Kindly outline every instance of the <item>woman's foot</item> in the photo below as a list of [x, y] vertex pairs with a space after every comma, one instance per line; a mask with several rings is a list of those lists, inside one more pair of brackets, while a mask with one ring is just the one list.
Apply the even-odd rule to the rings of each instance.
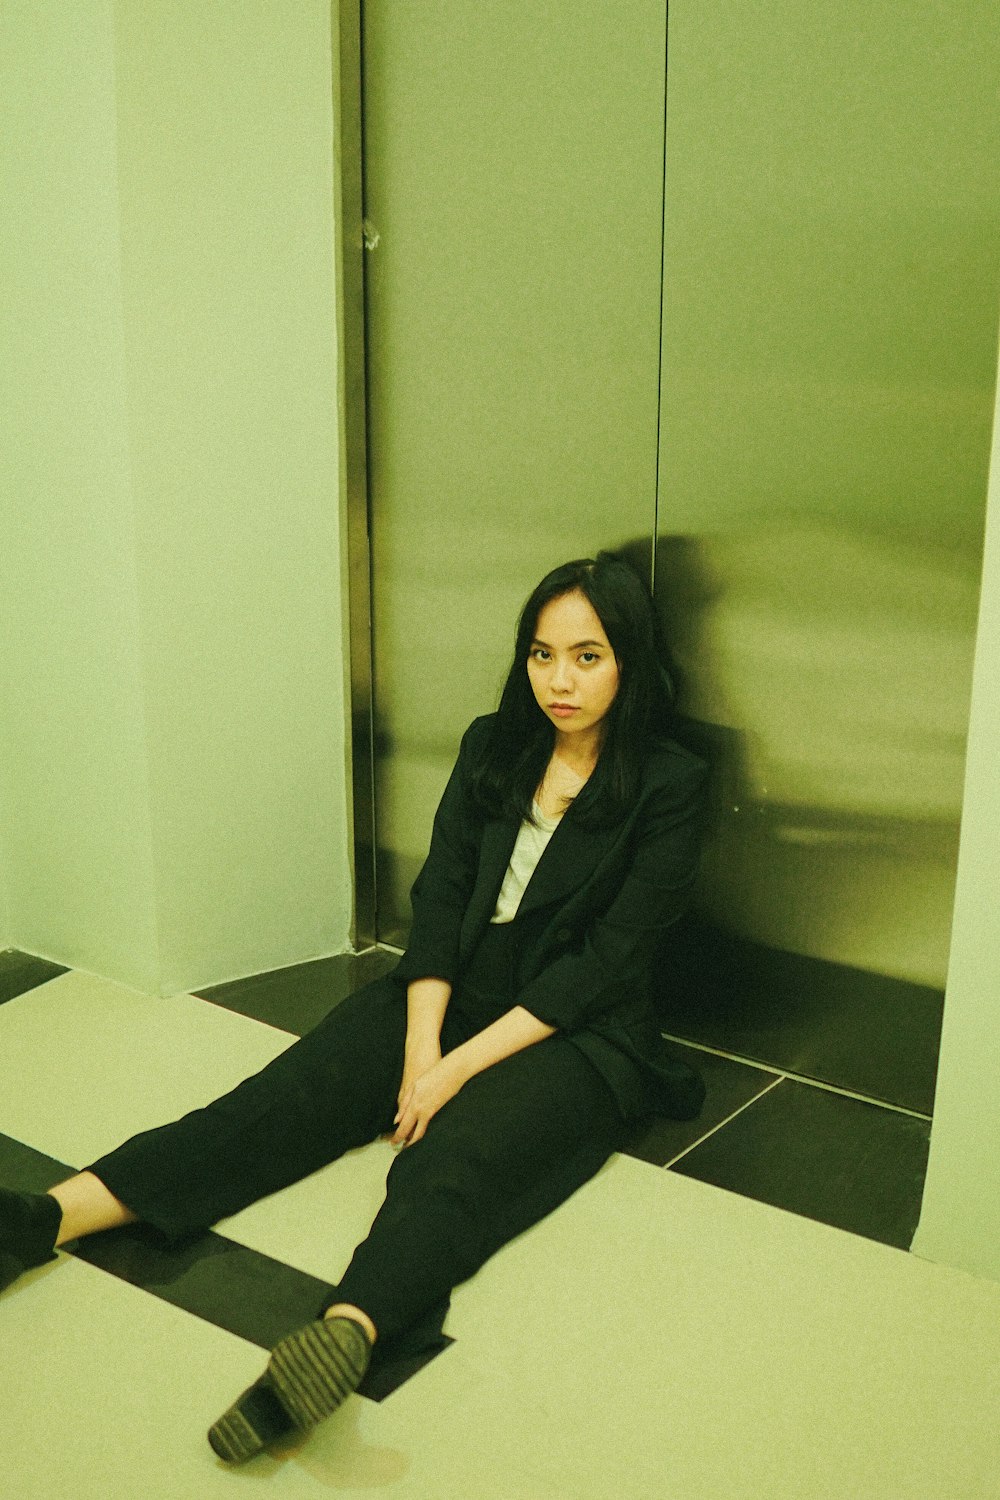
[[62, 1216], [60, 1205], [48, 1194], [31, 1194], [0, 1188], [0, 1290], [4, 1289], [28, 1269], [41, 1265], [53, 1258]]
[[208, 1432], [208, 1441], [218, 1456], [228, 1463], [243, 1463], [274, 1441], [293, 1432], [306, 1432], [330, 1414], [360, 1385], [368, 1366], [372, 1345], [364, 1329], [348, 1317], [328, 1317], [304, 1327], [281, 1341], [273, 1350], [265, 1374], [236, 1401]]

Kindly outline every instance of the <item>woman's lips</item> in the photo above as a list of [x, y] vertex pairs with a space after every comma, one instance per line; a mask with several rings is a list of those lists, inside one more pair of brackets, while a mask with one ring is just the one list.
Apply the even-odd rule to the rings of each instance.
[[550, 711], [558, 717], [568, 717], [580, 710], [574, 706], [559, 704], [550, 704]]

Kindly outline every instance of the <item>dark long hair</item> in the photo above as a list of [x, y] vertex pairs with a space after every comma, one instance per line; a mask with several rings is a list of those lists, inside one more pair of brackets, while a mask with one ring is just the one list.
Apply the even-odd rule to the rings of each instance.
[[618, 819], [635, 801], [645, 755], [653, 742], [669, 736], [674, 722], [673, 687], [656, 611], [646, 586], [625, 559], [603, 550], [596, 557], [564, 563], [546, 575], [527, 598], [518, 622], [513, 661], [503, 689], [490, 740], [472, 776], [472, 794], [488, 814], [530, 818], [532, 801], [552, 752], [556, 731], [535, 701], [526, 667], [540, 612], [550, 602], [576, 590], [584, 595], [597, 614], [616, 658], [620, 674], [617, 694], [607, 715], [606, 731], [597, 769], [586, 788], [579, 815], [597, 821]]

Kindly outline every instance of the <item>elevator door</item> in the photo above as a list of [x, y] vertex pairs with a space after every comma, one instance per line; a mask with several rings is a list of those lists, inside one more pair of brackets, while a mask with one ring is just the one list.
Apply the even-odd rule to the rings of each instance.
[[1000, 137], [996, 92], [1000, 44], [994, 12], [986, 5], [927, 6], [923, 0], [844, 0], [836, 27], [820, 25], [811, 0], [773, 0], [765, 12], [736, 0], [672, 0], [670, 19], [660, 501], [656, 578], [693, 714], [728, 729], [740, 755], [704, 870], [702, 904], [746, 935], [781, 948], [929, 987], [945, 985], [993, 410], [999, 276], [996, 168]]
[[408, 891], [427, 847], [433, 813], [467, 722], [494, 707], [509, 661], [516, 612], [538, 577], [558, 562], [633, 542], [648, 560], [655, 528], [666, 34], [665, 0], [618, 0], [614, 6], [570, 7], [520, 0], [485, 6], [480, 0], [365, 0], [363, 30], [369, 481], [372, 539], [378, 937], [402, 942], [409, 918]]

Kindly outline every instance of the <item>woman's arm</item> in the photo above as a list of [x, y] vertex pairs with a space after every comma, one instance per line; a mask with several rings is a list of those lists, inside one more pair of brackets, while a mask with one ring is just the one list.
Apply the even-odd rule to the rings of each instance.
[[406, 1041], [408, 1047], [412, 1043], [419, 1045], [431, 1039], [435, 1042], [439, 1041], [445, 1014], [452, 992], [451, 982], [435, 977], [423, 977], [411, 981], [407, 987], [407, 1026]]
[[405, 1096], [401, 1093], [392, 1144], [411, 1145], [422, 1138], [433, 1115], [476, 1074], [509, 1056], [554, 1034], [556, 1028], [538, 1020], [521, 1006], [515, 1006], [477, 1034], [435, 1062], [429, 1069], [414, 1080]]
[[401, 1105], [415, 1081], [441, 1060], [440, 1037], [445, 1013], [451, 996], [452, 986], [448, 981], [434, 977], [424, 977], [411, 981], [407, 988], [407, 1025], [402, 1079], [397, 1097], [397, 1104]]
[[444, 1060], [458, 1081], [459, 1087], [479, 1072], [525, 1048], [554, 1035], [556, 1028], [539, 1020], [523, 1007], [518, 1004], [488, 1026], [448, 1054]]
[[395, 973], [404, 983], [429, 974], [451, 981], [457, 972], [460, 931], [477, 875], [483, 816], [469, 793], [468, 776], [490, 731], [490, 718], [476, 719], [462, 738], [459, 754], [435, 814], [428, 854], [411, 890], [413, 920], [406, 950]]

